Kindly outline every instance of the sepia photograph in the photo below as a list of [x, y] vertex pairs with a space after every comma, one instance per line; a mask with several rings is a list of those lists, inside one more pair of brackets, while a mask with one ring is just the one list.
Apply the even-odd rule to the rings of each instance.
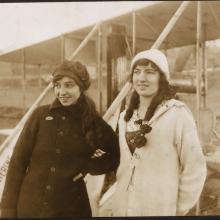
[[0, 189], [0, 218], [46, 218], [141, 217], [220, 217], [220, 29], [220, 1], [68, 1], [66, 2], [0, 2]]

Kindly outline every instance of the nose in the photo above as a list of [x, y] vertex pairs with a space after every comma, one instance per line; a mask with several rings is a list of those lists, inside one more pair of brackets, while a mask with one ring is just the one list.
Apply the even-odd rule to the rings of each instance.
[[59, 90], [59, 95], [63, 95], [66, 94], [66, 90], [64, 86], [61, 86]]
[[147, 73], [146, 75], [145, 71], [141, 71], [139, 75], [139, 80], [142, 81], [146, 81], [147, 79]]

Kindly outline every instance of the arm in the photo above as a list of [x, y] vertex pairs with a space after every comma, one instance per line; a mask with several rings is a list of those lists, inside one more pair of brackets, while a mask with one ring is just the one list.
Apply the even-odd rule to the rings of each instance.
[[17, 205], [18, 198], [23, 179], [25, 175], [29, 162], [31, 155], [32, 149], [34, 145], [37, 129], [37, 122], [36, 118], [37, 111], [35, 111], [26, 123], [19, 137], [10, 160], [9, 167], [7, 173], [6, 179], [1, 202], [1, 217], [7, 218], [11, 218], [16, 217]]
[[102, 156], [98, 157], [94, 157], [89, 160], [87, 167], [83, 172], [84, 173], [89, 173], [92, 175], [98, 175], [106, 173], [111, 171], [116, 170], [119, 164], [120, 155], [119, 148], [118, 138], [116, 134], [113, 130], [110, 125], [109, 125], [100, 117], [98, 117], [96, 121], [96, 130], [97, 148], [105, 152]]
[[199, 198], [203, 188], [206, 177], [206, 163], [205, 158], [203, 154], [198, 135], [196, 125], [191, 114], [183, 107], [181, 110], [181, 116], [178, 117], [176, 130], [177, 132], [176, 137], [177, 143], [177, 147], [180, 163], [179, 191], [178, 195], [177, 210], [177, 215], [184, 215], [195, 205]]

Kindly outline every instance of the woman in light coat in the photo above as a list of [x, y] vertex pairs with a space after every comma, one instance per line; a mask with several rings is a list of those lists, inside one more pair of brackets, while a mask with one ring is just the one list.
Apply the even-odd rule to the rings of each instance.
[[196, 125], [191, 112], [187, 106], [182, 102], [175, 99], [175, 94], [169, 85], [169, 70], [167, 60], [165, 56], [161, 51], [155, 49], [139, 52], [133, 59], [131, 65], [131, 80], [133, 85], [134, 91], [127, 109], [121, 113], [119, 121], [119, 136], [121, 157], [119, 167], [117, 171], [117, 181], [116, 190], [111, 199], [111, 204], [112, 216], [166, 216], [185, 215], [195, 205], [199, 198], [202, 191], [206, 176], [206, 164], [202, 149], [199, 140]]

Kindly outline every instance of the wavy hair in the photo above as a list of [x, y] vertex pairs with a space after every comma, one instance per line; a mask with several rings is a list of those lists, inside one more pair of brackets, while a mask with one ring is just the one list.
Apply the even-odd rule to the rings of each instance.
[[77, 103], [81, 111], [82, 115], [82, 131], [85, 137], [87, 143], [95, 150], [96, 146], [97, 138], [99, 132], [100, 132], [98, 128], [96, 128], [96, 126], [95, 122], [97, 118], [98, 116], [99, 118], [99, 113], [97, 112], [95, 104], [93, 100], [83, 93], [81, 93]]

